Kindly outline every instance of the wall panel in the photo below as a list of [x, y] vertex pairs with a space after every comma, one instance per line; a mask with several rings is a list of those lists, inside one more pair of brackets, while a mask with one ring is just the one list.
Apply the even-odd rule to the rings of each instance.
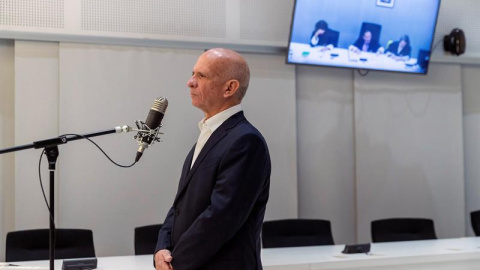
[[463, 111], [464, 150], [465, 168], [465, 183], [466, 209], [466, 225], [467, 235], [472, 236], [474, 235], [471, 224], [470, 216], [470, 212], [480, 210], [480, 198], [479, 194], [480, 190], [480, 161], [480, 95], [479, 87], [480, 83], [480, 67], [474, 66], [463, 66], [462, 71]]
[[[13, 146], [14, 142], [14, 89], [14, 42], [11, 40], [0, 40], [0, 149]], [[13, 210], [14, 202], [14, 154], [10, 153], [0, 156], [0, 192], [1, 196], [0, 203], [0, 261], [4, 260], [5, 232], [13, 229], [14, 223], [14, 214]]]
[[465, 230], [465, 213], [462, 112], [461, 67], [454, 65], [432, 65], [427, 76], [417, 76], [378, 72], [372, 72], [367, 77], [355, 76], [355, 130], [356, 152], [356, 186], [358, 226], [358, 239], [361, 243], [370, 241], [370, 224], [372, 220], [395, 217], [417, 217], [430, 218], [434, 220], [438, 237], [443, 238], [464, 236]]
[[[47, 42], [15, 41], [15, 145], [31, 144], [32, 142], [58, 136], [58, 76], [59, 72], [58, 51], [58, 43]], [[15, 230], [38, 228], [49, 228], [49, 213], [40, 189], [38, 173], [38, 162], [43, 149], [30, 149], [15, 153]], [[42, 172], [43, 185], [48, 199], [49, 191], [48, 162], [43, 157]], [[59, 166], [61, 166], [61, 158], [62, 152], [60, 148]], [[59, 181], [57, 172], [55, 184], [58, 185]]]
[[326, 219], [331, 221], [333, 236], [336, 244], [355, 242], [355, 211], [354, 154], [353, 105], [353, 76], [351, 70], [347, 70], [298, 66], [297, 71], [297, 110], [299, 190], [299, 217], [304, 218], [311, 218]]

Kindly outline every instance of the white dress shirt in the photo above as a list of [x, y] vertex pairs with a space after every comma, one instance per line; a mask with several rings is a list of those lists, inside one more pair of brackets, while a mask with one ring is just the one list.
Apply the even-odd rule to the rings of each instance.
[[213, 132], [225, 121], [233, 115], [243, 110], [240, 104], [238, 104], [227, 109], [213, 116], [206, 120], [202, 119], [198, 124], [199, 130], [200, 128], [200, 133], [195, 149], [191, 165], [191, 168], [195, 162], [195, 161], [202, 149], [205, 144], [210, 137]]

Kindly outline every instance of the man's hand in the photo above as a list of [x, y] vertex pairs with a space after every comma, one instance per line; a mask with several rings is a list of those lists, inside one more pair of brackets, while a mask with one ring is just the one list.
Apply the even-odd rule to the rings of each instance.
[[155, 260], [156, 270], [173, 270], [171, 263], [171, 262], [173, 259], [169, 250], [164, 249], [159, 251], [155, 254]]

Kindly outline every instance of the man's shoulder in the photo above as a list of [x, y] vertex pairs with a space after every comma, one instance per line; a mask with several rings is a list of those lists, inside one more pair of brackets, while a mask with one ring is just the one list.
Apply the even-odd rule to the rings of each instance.
[[225, 121], [222, 125], [225, 129], [235, 131], [235, 133], [242, 133], [244, 134], [249, 133], [253, 133], [258, 135], [261, 137], [263, 137], [259, 130], [245, 117], [243, 111], [241, 111], [233, 115]]
[[232, 130], [232, 135], [241, 138], [239, 137], [244, 138], [250, 140], [257, 141], [255, 140], [262, 141], [266, 146], [266, 141], [264, 137], [258, 129], [246, 119], [243, 119], [245, 120], [239, 122]]

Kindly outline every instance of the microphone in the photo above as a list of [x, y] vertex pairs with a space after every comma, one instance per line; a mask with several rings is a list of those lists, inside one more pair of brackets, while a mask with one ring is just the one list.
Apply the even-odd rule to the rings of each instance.
[[146, 120], [144, 124], [142, 121], [142, 128], [135, 137], [139, 143], [139, 147], [136, 155], [135, 162], [138, 162], [142, 155], [145, 149], [155, 141], [159, 141], [159, 138], [157, 138], [158, 133], [161, 126], [161, 122], [164, 116], [168, 103], [167, 99], [163, 97], [160, 97], [155, 99], [153, 106], [151, 107]]

